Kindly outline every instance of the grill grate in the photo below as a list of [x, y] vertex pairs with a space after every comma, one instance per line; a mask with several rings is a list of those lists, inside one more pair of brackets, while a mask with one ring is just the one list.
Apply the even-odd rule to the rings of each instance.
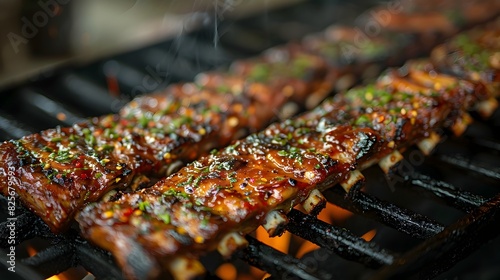
[[276, 250], [262, 243], [253, 237], [247, 236], [249, 243], [248, 247], [236, 253], [237, 256], [250, 264], [270, 273], [275, 279], [286, 279], [295, 278], [308, 280], [331, 279], [331, 275], [316, 269], [312, 269], [299, 260]]
[[[335, 255], [349, 261], [362, 275], [377, 279], [401, 278], [417, 274], [422, 278], [434, 278], [476, 250], [484, 243], [500, 234], [497, 228], [500, 198], [498, 186], [500, 171], [494, 163], [499, 163], [500, 139], [498, 132], [500, 117], [498, 113], [491, 119], [473, 124], [462, 139], [448, 139], [438, 147], [436, 153], [417, 166], [410, 163], [410, 171], [396, 168], [390, 178], [385, 178], [374, 167], [367, 170], [367, 186], [357, 186], [348, 194], [336, 187], [324, 192], [328, 201], [354, 213], [356, 217], [341, 225], [332, 225], [296, 210], [289, 213], [290, 222], [286, 227], [291, 233], [319, 245], [322, 249], [311, 253], [323, 252], [316, 264], [311, 264], [307, 255], [300, 259], [281, 253], [248, 235], [250, 246], [236, 253], [236, 257], [271, 274], [271, 278], [333, 279], [342, 278], [337, 270], [343, 263]], [[213, 36], [207, 36], [206, 30], [184, 35], [172, 40], [106, 60], [97, 62], [34, 82], [27, 86], [4, 92], [6, 102], [0, 109], [0, 137], [2, 141], [54, 126], [71, 124], [85, 117], [115, 112], [129, 99], [138, 94], [161, 89], [173, 82], [192, 79], [197, 72], [226, 65], [237, 58], [256, 54], [269, 47], [322, 29], [331, 23], [331, 18], [355, 18], [350, 13], [338, 8], [336, 1], [310, 1], [270, 14], [233, 22], [230, 29], [221, 23], [219, 34], [227, 31], [227, 35], [219, 38], [220, 48], [213, 49]], [[17, 208], [16, 241], [30, 240], [37, 237], [49, 242], [49, 247], [15, 265], [20, 279], [35, 279], [52, 275], [78, 265], [82, 266], [99, 279], [121, 279], [122, 275], [109, 253], [95, 247], [80, 238], [76, 230], [55, 237], [42, 221], [22, 208]], [[359, 224], [388, 232], [407, 245], [398, 247], [381, 234], [369, 243], [358, 236]], [[128, 261], [138, 275], [146, 275], [152, 263], [137, 249]], [[423, 211], [411, 200], [420, 200], [446, 209], [450, 217], [444, 218], [433, 210]], [[8, 248], [9, 230], [4, 221], [0, 226], [0, 248]], [[479, 159], [467, 157], [477, 153], [488, 154], [493, 163], [485, 164]], [[293, 20], [294, 33], [283, 29], [290, 24], [290, 14], [300, 20]], [[1, 265], [6, 265], [6, 253], [2, 249], [0, 256]], [[367, 7], [360, 6], [355, 9], [347, 7], [348, 11], [363, 10]], [[338, 266], [329, 265], [331, 258], [339, 262]], [[12, 104], [21, 104], [22, 108], [17, 112]], [[455, 146], [448, 151], [440, 147]], [[6, 202], [2, 197], [1, 205], [5, 208]]]
[[290, 221], [287, 226], [287, 230], [294, 234], [312, 242], [339, 255], [346, 259], [359, 262], [369, 267], [376, 268], [384, 265], [388, 265], [393, 263], [395, 257], [395, 253], [382, 249], [377, 245], [366, 241], [346, 230], [329, 224], [322, 221], [318, 220], [312, 216], [303, 213], [297, 210], [292, 210], [289, 214]]
[[457, 262], [467, 256], [487, 241], [498, 235], [498, 225], [500, 208], [500, 196], [496, 196], [461, 219], [441, 232], [433, 238], [426, 240], [414, 249], [406, 253], [397, 264], [383, 269], [375, 276], [376, 279], [401, 278], [418, 272], [419, 276], [424, 279], [432, 278], [447, 270]]

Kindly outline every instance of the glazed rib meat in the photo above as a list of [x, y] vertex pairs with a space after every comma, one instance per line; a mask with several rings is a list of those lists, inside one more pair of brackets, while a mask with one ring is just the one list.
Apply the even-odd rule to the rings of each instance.
[[[176, 84], [161, 92], [136, 98], [124, 107], [119, 114], [93, 118], [87, 122], [68, 127], [51, 129], [0, 144], [0, 192], [6, 195], [14, 190], [24, 205], [44, 220], [54, 232], [63, 232], [73, 220], [74, 216], [85, 204], [99, 200], [106, 194], [115, 189], [135, 190], [152, 185], [159, 179], [170, 174], [185, 164], [208, 152], [213, 148], [227, 145], [231, 141], [262, 129], [277, 117], [289, 117], [307, 106], [315, 106], [331, 91], [338, 77], [346, 69], [333, 62], [343, 57], [339, 53], [327, 55], [319, 49], [300, 43], [293, 43], [272, 49], [259, 57], [235, 62], [228, 71], [201, 73], [194, 82]], [[345, 39], [337, 39], [317, 34], [316, 39], [326, 46], [334, 45]], [[376, 61], [379, 54], [366, 50], [367, 60]], [[14, 171], [15, 180], [8, 180], [8, 171]], [[380, 44], [385, 45], [388, 41], [380, 40]]]
[[[165, 91], [137, 98], [123, 108], [119, 114], [95, 118], [85, 123], [77, 124], [72, 127], [51, 129], [16, 140], [9, 141], [0, 145], [0, 190], [2, 194], [17, 193], [21, 202], [44, 220], [54, 232], [62, 232], [71, 222], [75, 214], [87, 203], [99, 200], [107, 193], [116, 189], [134, 190], [152, 185], [156, 181], [213, 148], [224, 146], [232, 140], [262, 129], [276, 117], [285, 119], [304, 109], [312, 109], [334, 89], [339, 90], [351, 87], [357, 81], [376, 76], [382, 67], [399, 64], [405, 59], [426, 50], [441, 37], [424, 35], [431, 29], [422, 28], [424, 36], [412, 34], [365, 34], [358, 28], [333, 26], [322, 32], [309, 36], [302, 41], [273, 48], [256, 58], [235, 62], [228, 71], [217, 71], [200, 74], [194, 83], [182, 83], [174, 85]], [[488, 9], [492, 3], [477, 1], [474, 7], [489, 11], [478, 17], [465, 17], [464, 21], [452, 23], [453, 30], [441, 33], [448, 36], [466, 22], [472, 23], [489, 18], [496, 9]], [[15, 184], [9, 189], [7, 174], [15, 169]], [[405, 16], [419, 21], [418, 13], [405, 12]], [[412, 4], [402, 3], [406, 8]], [[410, 28], [403, 31], [416, 31]], [[386, 28], [392, 30], [390, 23]]]
[[[213, 154], [200, 158], [149, 188], [132, 193], [125, 194], [113, 201], [90, 204], [77, 217], [83, 235], [99, 246], [110, 251], [130, 278], [134, 278], [133, 264], [127, 262], [127, 255], [139, 251], [156, 264], [148, 277], [157, 277], [165, 267], [178, 277], [187, 277], [183, 272], [203, 269], [196, 259], [206, 252], [217, 249], [223, 256], [228, 256], [239, 247], [245, 245], [243, 235], [251, 232], [261, 225], [272, 235], [279, 234], [279, 227], [287, 222], [285, 214], [295, 205], [303, 203], [304, 209], [309, 209], [309, 198], [320, 191], [340, 183], [348, 192], [361, 175], [358, 170], [378, 162], [391, 161], [399, 151], [427, 140], [440, 129], [458, 127], [467, 111], [484, 102], [490, 102], [495, 93], [490, 86], [493, 79], [468, 79], [471, 73], [493, 73], [493, 77], [498, 77], [499, 67], [491, 60], [499, 54], [500, 48], [492, 42], [498, 42], [500, 26], [499, 21], [490, 25], [462, 34], [440, 47], [449, 50], [443, 61], [451, 61], [451, 57], [463, 51], [464, 46], [455, 44], [462, 36], [480, 48], [482, 60], [463, 55], [464, 61], [473, 61], [479, 68], [460, 68], [465, 74], [451, 76], [437, 71], [444, 66], [438, 62], [433, 65], [430, 60], [409, 63], [400, 69], [389, 70], [373, 84], [353, 89], [327, 100], [315, 109], [296, 118], [273, 124], [262, 131], [237, 141]], [[483, 42], [484, 34], [495, 34]]]
[[[0, 147], [0, 160], [5, 170], [15, 169], [18, 184], [14, 186], [22, 201], [48, 224], [53, 231], [62, 231], [74, 215], [85, 203], [95, 201], [112, 189], [127, 187], [136, 188], [152, 184], [150, 181], [164, 176], [184, 163], [192, 160], [216, 146], [226, 145], [236, 137], [240, 137], [264, 127], [274, 116], [273, 110], [281, 107], [288, 97], [279, 94], [279, 88], [275, 87], [264, 93], [271, 95], [260, 99], [245, 95], [244, 91], [238, 93], [228, 92], [222, 89], [200, 88], [197, 84], [188, 84], [173, 85], [164, 93], [138, 98], [123, 109], [120, 115], [108, 115], [66, 128], [51, 129], [16, 140], [3, 143]], [[5, 172], [0, 175], [0, 183], [3, 194], [7, 193], [7, 177]], [[305, 65], [303, 70], [315, 72], [321, 70], [321, 65]]]

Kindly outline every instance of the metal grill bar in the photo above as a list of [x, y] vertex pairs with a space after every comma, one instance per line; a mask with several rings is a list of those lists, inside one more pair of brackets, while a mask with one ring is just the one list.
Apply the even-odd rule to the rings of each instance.
[[325, 192], [327, 199], [339, 206], [352, 212], [366, 216], [385, 224], [413, 237], [421, 239], [426, 239], [442, 231], [444, 227], [436, 221], [422, 215], [400, 207], [391, 203], [383, 201], [361, 191], [352, 191], [346, 195], [343, 189], [334, 187]]
[[49, 247], [33, 256], [23, 260], [23, 263], [32, 267], [36, 268], [44, 277], [48, 277], [55, 274], [58, 274], [76, 265], [76, 261], [74, 257], [74, 251], [73, 242], [70, 240], [66, 240], [64, 241]]
[[76, 241], [74, 252], [78, 263], [82, 265], [85, 269], [93, 274], [96, 278], [101, 279], [114, 279], [118, 280], [123, 278], [122, 272], [115, 263], [112, 257], [109, 252], [104, 251], [92, 245], [78, 237]]
[[474, 162], [461, 156], [457, 155], [435, 155], [434, 157], [438, 159], [438, 160], [457, 167], [478, 173], [479, 174], [491, 178], [495, 180], [500, 180], [500, 170], [496, 167], [487, 167], [481, 166]]
[[[15, 266], [15, 273], [8, 272], [11, 279], [19, 280], [28, 279], [30, 280], [35, 279], [42, 279], [39, 273], [36, 271], [30, 266], [23, 264], [23, 262], [18, 262]], [[0, 267], [3, 268], [5, 267], [5, 271], [7, 271], [7, 268], [10, 267], [8, 263], [9, 259], [8, 253], [4, 250], [0, 248]]]
[[[134, 95], [135, 91], [134, 88], [145, 83], [144, 80], [147, 78], [148, 74], [125, 63], [121, 61], [117, 60], [110, 60], [103, 63], [102, 69], [106, 77], [114, 79], [118, 82], [120, 93], [129, 96]], [[149, 91], [153, 92], [157, 90], [157, 88], [148, 88]]]
[[[53, 235], [50, 230], [48, 226], [39, 218], [30, 213], [25, 212], [17, 216], [14, 222], [15, 224], [15, 234], [16, 232], [15, 240], [15, 245], [16, 245], [23, 241], [36, 237], [50, 238], [56, 240], [57, 240], [57, 236]], [[9, 238], [11, 231], [9, 226], [10, 222], [8, 219], [7, 221], [0, 223], [0, 247], [5, 248], [9, 246], [14, 244], [9, 244]]]
[[247, 236], [247, 240], [249, 241], [249, 246], [237, 252], [236, 251], [236, 256], [248, 263], [270, 273], [274, 277], [278, 279], [286, 279], [295, 278], [309, 280], [332, 279], [332, 276], [322, 271], [315, 271], [309, 268], [299, 260], [293, 257], [278, 251], [273, 248], [266, 245], [251, 236]]
[[320, 246], [333, 252], [346, 259], [355, 261], [363, 264], [369, 267], [376, 268], [385, 265], [393, 264], [394, 257], [394, 253], [388, 251], [380, 248], [375, 243], [366, 241], [354, 235], [348, 230], [333, 226], [327, 223], [321, 221], [312, 216], [303, 213], [297, 210], [292, 210], [288, 215], [290, 220], [287, 226], [287, 230], [294, 234], [310, 241]]
[[[64, 105], [47, 97], [36, 90], [30, 88], [26, 88], [20, 91], [20, 96], [22, 100], [22, 106], [25, 106], [28, 114], [36, 114], [37, 117], [47, 119], [47, 121], [52, 123], [55, 125], [61, 125], [70, 126], [76, 123], [82, 122], [85, 120], [79, 116], [79, 115], [68, 108]], [[62, 114], [63, 116], [58, 115]]]
[[483, 147], [491, 150], [500, 151], [500, 143], [496, 141], [489, 139], [484, 139], [476, 138], [472, 141], [475, 145], [479, 145]]
[[466, 135], [458, 139], [456, 139], [462, 142], [469, 147], [473, 147], [475, 148], [480, 147], [480, 148], [489, 152], [499, 152], [500, 150], [500, 142], [494, 139], [489, 139], [486, 137], [481, 138], [475, 135], [469, 136], [470, 135]]
[[[9, 116], [4, 115], [0, 113], [0, 131], [11, 139], [18, 139], [26, 135], [30, 134], [33, 130], [25, 127], [17, 121], [11, 117]], [[3, 140], [8, 140], [6, 139], [0, 139], [0, 141]]]
[[431, 192], [437, 196], [443, 199], [448, 204], [464, 211], [469, 212], [483, 204], [486, 200], [485, 198], [465, 191], [459, 190], [454, 186], [448, 183], [438, 180], [434, 179], [429, 176], [415, 172], [414, 172], [411, 177], [407, 178], [407, 182], [414, 186]]
[[[125, 102], [109, 94], [107, 90], [88, 79], [78, 74], [69, 74], [60, 78], [59, 82], [62, 87], [58, 90], [54, 90], [58, 98], [65, 102], [82, 108], [87, 114], [95, 116], [107, 114], [118, 109]], [[68, 92], [72, 93], [69, 95], [66, 93]]]
[[434, 237], [423, 242], [414, 249], [408, 252], [404, 255], [392, 265], [382, 270], [375, 275], [374, 279], [401, 279], [418, 272], [420, 279], [430, 279], [449, 269], [453, 265], [467, 256], [483, 244], [500, 234], [498, 227], [500, 220], [500, 194], [492, 199], [459, 220]]

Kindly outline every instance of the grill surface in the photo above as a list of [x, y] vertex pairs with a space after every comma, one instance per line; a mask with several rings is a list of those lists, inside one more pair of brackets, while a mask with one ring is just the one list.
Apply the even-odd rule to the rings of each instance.
[[[447, 278], [459, 275], [466, 278], [494, 278], [500, 276], [500, 271], [494, 262], [500, 260], [500, 241], [497, 237], [500, 207], [500, 171], [498, 164], [500, 157], [500, 114], [498, 111], [490, 120], [478, 120], [469, 127], [465, 135], [458, 139], [451, 136], [439, 146], [432, 156], [425, 158], [416, 150], [407, 151], [403, 162], [387, 178], [376, 167], [364, 171], [368, 183], [356, 187], [348, 194], [338, 187], [328, 190], [325, 195], [329, 201], [354, 213], [353, 217], [341, 224], [329, 224], [295, 210], [289, 214], [290, 222], [286, 229], [292, 233], [322, 247], [298, 259], [281, 253], [248, 235], [250, 246], [237, 253], [235, 257], [269, 272], [273, 279], [293, 278], [310, 279], [348, 279], [363, 277], [378, 279], [418, 276], [422, 278]], [[271, 46], [321, 30], [335, 20], [351, 19], [371, 5], [366, 1], [356, 7], [340, 6], [337, 2], [315, 1], [234, 22], [220, 24], [218, 32], [221, 36], [217, 49], [213, 44], [213, 30], [199, 30], [153, 46], [92, 63], [83, 67], [56, 71], [51, 77], [0, 93], [4, 101], [0, 107], [0, 140], [7, 140], [58, 125], [69, 125], [86, 117], [115, 112], [128, 100], [137, 95], [161, 89], [173, 82], [193, 79], [198, 72], [226, 65], [234, 59], [254, 55]], [[16, 240], [40, 239], [47, 245], [45, 250], [16, 264], [16, 274], [1, 271], [0, 279], [35, 279], [49, 276], [80, 265], [99, 279], [120, 279], [121, 273], [108, 253], [94, 247], [79, 237], [76, 230], [54, 237], [43, 222], [24, 209], [17, 207]], [[129, 262], [139, 275], [145, 275], [151, 264], [137, 249], [135, 255], [130, 255]], [[1, 247], [7, 249], [9, 230], [6, 221], [0, 225]], [[370, 229], [377, 229], [376, 237], [369, 243], [358, 236]], [[8, 252], [1, 250], [0, 259], [2, 265], [6, 266]], [[205, 261], [210, 274], [214, 271], [208, 257]], [[2, 213], [6, 212], [6, 200], [1, 198]], [[480, 269], [479, 274], [470, 274], [471, 269]], [[493, 239], [490, 246], [480, 246]]]

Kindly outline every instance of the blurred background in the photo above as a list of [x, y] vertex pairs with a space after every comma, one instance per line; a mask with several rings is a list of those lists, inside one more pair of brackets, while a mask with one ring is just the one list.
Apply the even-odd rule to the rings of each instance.
[[0, 141], [15, 139], [34, 132], [60, 125], [69, 126], [91, 117], [118, 112], [122, 106], [138, 95], [159, 91], [174, 83], [192, 81], [198, 73], [228, 67], [233, 61], [258, 55], [270, 47], [296, 40], [321, 31], [333, 24], [352, 24], [362, 13], [375, 4], [378, 0], [360, 0], [349, 2], [336, 0], [115, 0], [0, 0], [0, 136]]
[[107, 56], [139, 48], [191, 30], [202, 25], [215, 25], [214, 19], [227, 20], [244, 17], [263, 10], [270, 10], [302, 1], [300, 0], [184, 0], [0, 0], [0, 88], [8, 87], [44, 72], [45, 70], [69, 63], [73, 64], [92, 61]]

